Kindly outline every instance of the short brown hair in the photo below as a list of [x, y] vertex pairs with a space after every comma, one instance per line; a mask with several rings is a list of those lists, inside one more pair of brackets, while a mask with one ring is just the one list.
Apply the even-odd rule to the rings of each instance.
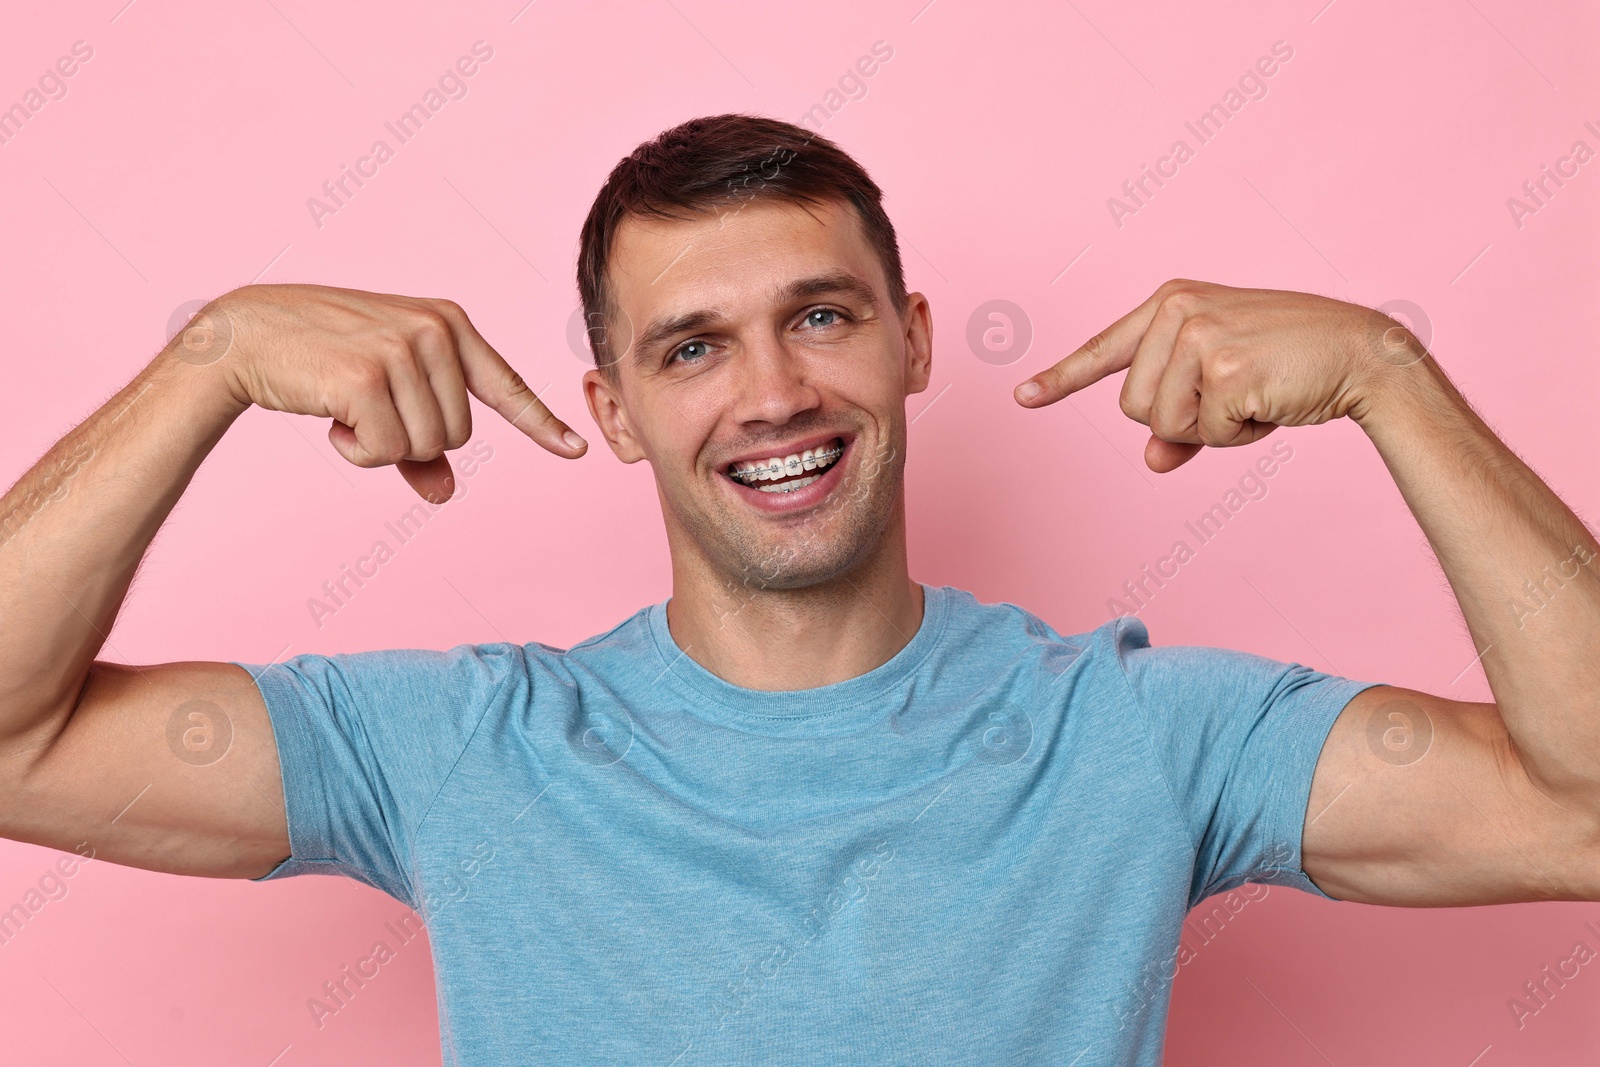
[[854, 207], [867, 241], [882, 263], [893, 305], [898, 313], [905, 312], [908, 299], [895, 231], [882, 206], [882, 192], [863, 168], [835, 143], [797, 125], [767, 117], [734, 113], [691, 119], [642, 144], [614, 167], [592, 205], [581, 231], [577, 281], [592, 354], [598, 367], [614, 381], [618, 357], [609, 352], [607, 328], [616, 309], [605, 275], [617, 228], [627, 216], [681, 220], [730, 204], [765, 198], [804, 203], [842, 202]]

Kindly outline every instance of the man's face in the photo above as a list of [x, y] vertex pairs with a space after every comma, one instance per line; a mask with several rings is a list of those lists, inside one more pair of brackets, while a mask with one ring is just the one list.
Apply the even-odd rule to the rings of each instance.
[[[848, 572], [871, 550], [899, 512], [906, 438], [905, 397], [927, 387], [930, 359], [928, 306], [921, 294], [912, 294], [904, 317], [894, 311], [882, 266], [865, 240], [853, 209], [843, 204], [804, 205], [758, 199], [684, 222], [627, 218], [615, 234], [608, 276], [619, 314], [609, 328], [616, 383], [593, 370], [583, 376], [589, 408], [617, 456], [628, 463], [647, 458], [654, 471], [674, 562], [700, 566], [724, 584], [783, 589], [808, 587]], [[732, 472], [765, 465], [767, 477]]]

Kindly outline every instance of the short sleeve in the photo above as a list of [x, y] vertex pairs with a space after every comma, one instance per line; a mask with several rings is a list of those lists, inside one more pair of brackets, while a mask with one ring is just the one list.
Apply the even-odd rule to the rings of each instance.
[[307, 873], [344, 874], [378, 888], [416, 910], [411, 874], [413, 836], [477, 727], [508, 680], [526, 673], [517, 645], [461, 645], [449, 650], [387, 650], [331, 655], [303, 654], [270, 666], [235, 662], [251, 674], [268, 710], [280, 761], [291, 851], [290, 858], [256, 881]]
[[1161, 772], [1197, 852], [1189, 905], [1249, 881], [1283, 885], [1326, 897], [1302, 870], [1301, 845], [1312, 781], [1321, 750], [1340, 712], [1358, 692], [1382, 683], [1354, 680], [1244, 652], [1216, 648], [1184, 646], [1152, 648], [1143, 622], [1124, 616], [1110, 630], [1121, 673], [1138, 711]]

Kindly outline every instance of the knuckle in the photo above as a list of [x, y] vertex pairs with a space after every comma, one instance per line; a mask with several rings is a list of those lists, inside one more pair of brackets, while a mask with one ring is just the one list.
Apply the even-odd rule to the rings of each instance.
[[423, 308], [417, 310], [410, 326], [412, 336], [417, 340], [432, 345], [437, 345], [448, 340], [451, 335], [449, 323], [441, 312], [431, 309]]
[[1218, 324], [1208, 316], [1196, 314], [1191, 311], [1184, 311], [1185, 319], [1177, 333], [1177, 345], [1195, 346], [1203, 349], [1212, 345], [1218, 336]]
[[461, 448], [470, 441], [472, 434], [472, 422], [470, 410], [463, 397], [460, 413], [447, 417], [445, 432], [446, 448], [451, 450]]
[[476, 331], [465, 309], [458, 303], [452, 300], [446, 299], [441, 301], [440, 307], [441, 313], [445, 319], [452, 327], [472, 332]]
[[542, 407], [542, 403], [538, 399], [521, 374], [512, 370], [506, 382], [506, 391], [509, 396], [516, 399], [523, 399], [532, 403], [536, 407]]
[[397, 439], [393, 434], [365, 428], [357, 431], [356, 445], [360, 455], [356, 460], [359, 466], [370, 468], [393, 464], [406, 456], [407, 448], [403, 440]]
[[1131, 419], [1145, 424], [1149, 417], [1148, 406], [1144, 404], [1125, 387], [1119, 395], [1119, 406], [1124, 415]]
[[379, 327], [374, 334], [372, 348], [386, 359], [391, 360], [410, 356], [410, 342], [408, 332], [394, 325], [386, 324]]
[[1108, 348], [1108, 336], [1106, 331], [1101, 331], [1087, 340], [1081, 347], [1097, 360], [1104, 359]]
[[1230, 443], [1224, 434], [1218, 432], [1217, 428], [1203, 422], [1199, 425], [1197, 435], [1201, 443], [1209, 447], [1222, 447]]
[[1237, 380], [1245, 369], [1246, 361], [1238, 352], [1224, 349], [1213, 352], [1206, 362], [1204, 372], [1205, 380], [1213, 382], [1226, 382]]
[[447, 441], [445, 426], [439, 423], [431, 423], [409, 432], [410, 439], [408, 453], [413, 459], [430, 460], [443, 454]]
[[1169, 312], [1174, 312], [1188, 318], [1197, 314], [1203, 302], [1201, 295], [1186, 285], [1172, 288], [1162, 300], [1162, 309]]
[[1195, 287], [1196, 283], [1186, 278], [1170, 278], [1161, 284], [1156, 291], [1155, 295], [1161, 296], [1164, 300], [1178, 294], [1192, 291]]
[[352, 361], [347, 368], [347, 379], [352, 390], [359, 395], [380, 392], [387, 392], [388, 371], [381, 363], [364, 359]]

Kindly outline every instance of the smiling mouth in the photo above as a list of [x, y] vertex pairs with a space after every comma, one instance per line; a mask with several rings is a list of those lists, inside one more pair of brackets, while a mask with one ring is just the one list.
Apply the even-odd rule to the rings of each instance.
[[732, 464], [725, 472], [727, 476], [741, 484], [769, 493], [788, 493], [802, 488], [820, 478], [843, 455], [845, 444], [843, 437], [838, 437], [819, 447], [788, 455], [771, 457], [765, 460]]

